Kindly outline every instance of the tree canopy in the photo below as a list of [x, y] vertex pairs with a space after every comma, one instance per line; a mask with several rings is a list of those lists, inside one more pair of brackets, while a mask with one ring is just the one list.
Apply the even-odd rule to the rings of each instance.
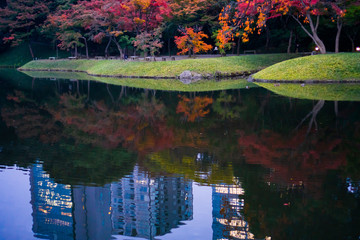
[[[88, 41], [91, 46], [99, 44], [105, 47], [104, 54], [108, 56], [112, 43], [121, 58], [125, 54], [126, 48], [130, 47], [144, 53], [154, 55], [158, 53], [164, 53], [166, 48], [170, 54], [172, 46], [177, 45], [181, 54], [192, 51], [193, 53], [210, 50], [210, 45], [219, 47], [220, 52], [224, 53], [236, 47], [239, 54], [240, 43], [243, 48], [261, 48], [264, 44], [268, 50], [272, 38], [278, 44], [273, 44], [273, 51], [290, 51], [292, 43], [302, 42], [303, 51], [312, 51], [316, 45], [321, 53], [326, 53], [327, 49], [354, 51], [355, 47], [360, 41], [358, 34], [360, 26], [358, 14], [360, 4], [355, 0], [257, 0], [253, 1], [241, 0], [223, 0], [219, 1], [189, 0], [184, 1], [174, 0], [50, 0], [43, 1], [34, 0], [8, 0], [4, 6], [0, 7], [0, 30], [3, 44], [15, 45], [27, 41], [32, 52], [30, 42], [44, 40], [44, 37], [53, 41], [62, 49], [73, 50], [76, 55], [78, 47], [85, 47], [88, 58]], [[133, 39], [124, 46], [124, 38]], [[283, 35], [289, 35], [288, 42], [284, 39]], [[266, 38], [259, 36], [264, 31]], [[345, 34], [341, 35], [343, 29]]]

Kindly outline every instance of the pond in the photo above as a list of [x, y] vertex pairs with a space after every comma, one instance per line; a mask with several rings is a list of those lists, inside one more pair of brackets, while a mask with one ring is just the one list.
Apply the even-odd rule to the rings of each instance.
[[[12, 70], [0, 70], [0, 239], [223, 239], [360, 239], [360, 107], [358, 87], [311, 86], [313, 94], [303, 94], [295, 88], [273, 85], [249, 84], [240, 89], [205, 92], [180, 92], [133, 88], [83, 80], [50, 78], [46, 79], [33, 78]], [[338, 97], [340, 91], [347, 97]], [[299, 85], [299, 90], [308, 87]]]

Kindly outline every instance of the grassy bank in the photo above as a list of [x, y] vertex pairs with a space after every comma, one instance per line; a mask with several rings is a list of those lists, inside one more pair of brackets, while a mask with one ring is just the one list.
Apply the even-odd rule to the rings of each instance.
[[[23, 65], [32, 60], [33, 60], [31, 55], [27, 44], [23, 44], [21, 45], [16, 47], [12, 47], [10, 48], [6, 51], [0, 53], [0, 67], [19, 67]], [[56, 56], [56, 50], [50, 46], [45, 44], [37, 43], [33, 43], [32, 46], [33, 52], [35, 57], [39, 59], [48, 59], [49, 57]], [[70, 54], [64, 51], [59, 51], [58, 53], [60, 57], [66, 57]]]
[[348, 80], [360, 80], [360, 53], [341, 53], [339, 54], [316, 55], [298, 58], [278, 63], [263, 70], [253, 75], [253, 79], [274, 80], [333, 80], [337, 81]]
[[235, 89], [239, 89], [257, 87], [257, 85], [251, 83], [244, 79], [231, 79], [219, 81], [211, 80], [203, 80], [190, 84], [184, 84], [180, 81], [176, 79], [152, 79], [120, 78], [115, 78], [107, 77], [105, 78], [90, 76], [84, 73], [80, 73], [76, 72], [75, 73], [67, 72], [54, 72], [28, 71], [24, 71], [24, 73], [32, 78], [49, 79], [64, 79], [85, 80], [89, 80], [130, 87], [151, 89], [158, 90], [192, 92], [213, 91], [220, 90]]
[[32, 61], [22, 66], [23, 69], [62, 70], [71, 70], [84, 71], [90, 74], [102, 75], [123, 76], [176, 77], [180, 75], [183, 71], [188, 70], [205, 75], [209, 74], [213, 75], [217, 72], [226, 73], [237, 73], [253, 71], [257, 71], [274, 64], [291, 58], [297, 57], [299, 55], [277, 54], [267, 54], [265, 55], [255, 55], [239, 56], [212, 58], [194, 59], [188, 59], [176, 61], [140, 62], [116, 60], [61, 60], [51, 61], [47, 60], [37, 61]]
[[277, 94], [293, 98], [306, 99], [317, 100], [340, 101], [360, 101], [360, 84], [305, 84], [291, 84], [285, 83], [281, 84], [267, 83], [256, 83], [256, 85], [267, 89]]

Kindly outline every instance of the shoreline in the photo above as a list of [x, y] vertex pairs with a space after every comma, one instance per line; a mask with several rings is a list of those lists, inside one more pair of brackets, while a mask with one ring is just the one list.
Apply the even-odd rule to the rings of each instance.
[[145, 62], [135, 61], [111, 60], [70, 60], [66, 59], [54, 60], [34, 60], [18, 68], [19, 71], [33, 71], [80, 72], [85, 73], [91, 76], [104, 77], [126, 78], [171, 79], [187, 78], [189, 74], [182, 74], [189, 71], [192, 75], [190, 78], [208, 79], [225, 78], [245, 78], [251, 75], [274, 64], [293, 58], [299, 57], [299, 55], [291, 54], [259, 54], [257, 55], [251, 55], [211, 58], [187, 59], [172, 61], [149, 61]]
[[[21, 72], [31, 71], [44, 72], [73, 72], [84, 73], [90, 76], [96, 77], [117, 78], [126, 78], [147, 79], [180, 79], [180, 76], [146, 76], [129, 75], [131, 76], [123, 75], [119, 75], [97, 74], [93, 74], [88, 72], [84, 70], [68, 69], [44, 69], [28, 68], [24, 68], [20, 67], [16, 69]], [[205, 80], [210, 79], [219, 79], [240, 78], [244, 78], [248, 77], [257, 72], [261, 70], [251, 70], [249, 71], [240, 72], [228, 73], [216, 72], [214, 75], [210, 74], [202, 75], [201, 79]]]
[[332, 79], [326, 80], [275, 80], [259, 79], [255, 79], [250, 76], [250, 77], [246, 79], [250, 82], [257, 83], [277, 83], [292, 84], [290, 83], [299, 84], [327, 84], [325, 83], [334, 84], [348, 84], [352, 83], [360, 84], [360, 79], [358, 80], [330, 80]]

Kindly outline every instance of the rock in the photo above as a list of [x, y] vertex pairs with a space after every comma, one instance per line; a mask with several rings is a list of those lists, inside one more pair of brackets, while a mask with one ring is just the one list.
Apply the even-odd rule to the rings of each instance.
[[200, 74], [195, 72], [192, 72], [188, 70], [187, 70], [183, 72], [182, 72], [179, 77], [181, 82], [183, 82], [185, 84], [189, 84], [197, 81], [203, 78], [204, 77]]
[[180, 79], [188, 79], [192, 78], [192, 74], [191, 71], [187, 70], [183, 72], [180, 74]]

